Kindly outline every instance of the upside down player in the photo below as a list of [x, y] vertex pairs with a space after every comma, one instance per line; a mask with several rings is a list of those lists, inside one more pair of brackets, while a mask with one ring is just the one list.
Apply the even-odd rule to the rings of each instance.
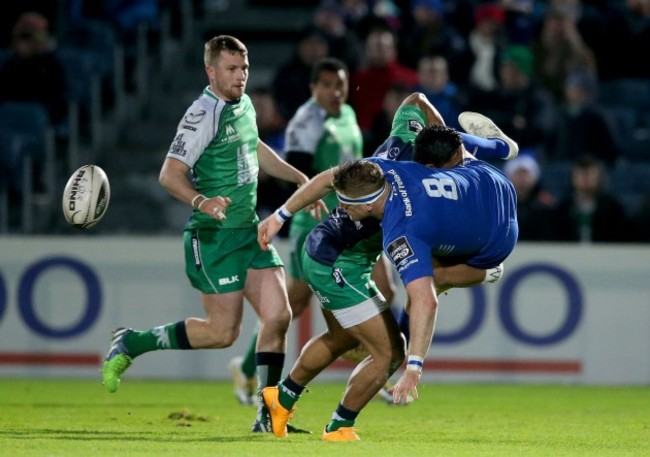
[[[288, 377], [277, 388], [271, 387], [263, 390], [264, 401], [271, 410], [272, 429], [277, 436], [285, 436], [284, 424], [290, 416], [293, 407], [307, 383], [343, 353], [362, 342], [372, 355], [359, 364], [351, 376], [346, 393], [323, 434], [323, 439], [330, 441], [350, 441], [359, 439], [353, 427], [357, 415], [404, 359], [404, 345], [394, 318], [387, 305], [370, 279], [371, 268], [381, 252], [380, 212], [373, 209], [389, 195], [384, 188], [374, 188], [360, 199], [354, 190], [345, 195], [349, 181], [338, 195], [341, 206], [349, 211], [336, 211], [310, 234], [303, 260], [310, 284], [320, 299], [328, 330], [314, 338], [306, 345]], [[446, 137], [440, 151], [434, 150], [441, 132], [430, 133], [430, 126], [415, 136], [424, 124], [443, 124], [436, 110], [419, 94], [411, 94], [396, 113], [390, 138], [379, 151], [393, 159], [402, 160], [409, 157], [415, 144], [414, 159], [448, 168], [464, 163], [458, 169], [466, 168], [465, 163], [477, 162], [461, 144], [459, 132], [444, 128], [458, 136]], [[438, 292], [453, 287], [466, 287], [485, 282], [494, 282], [501, 274], [500, 258], [473, 267], [457, 259], [450, 263], [449, 253], [438, 252], [440, 258], [434, 259], [436, 270], [435, 286]], [[490, 157], [511, 158], [517, 154], [518, 147], [488, 119], [474, 113], [464, 113], [460, 123], [469, 131], [496, 138], [490, 140], [463, 135], [467, 145]], [[298, 210], [331, 189], [331, 175], [329, 170], [314, 178], [310, 184], [292, 196], [279, 211], [284, 216]], [[261, 223], [258, 238], [263, 247], [280, 228], [282, 219], [271, 216]], [[420, 347], [426, 336], [421, 325], [416, 324], [417, 352], [409, 352], [413, 358], [408, 368], [420, 367], [425, 353]], [[394, 390], [394, 401], [398, 403], [405, 401], [409, 393], [418, 398], [414, 385], [404, 389], [401, 378]], [[433, 332], [432, 316], [422, 316], [421, 302], [408, 295], [416, 305], [418, 324], [425, 321]], [[506, 190], [503, 196], [507, 214], [511, 214], [511, 198]], [[365, 192], [374, 183], [364, 184], [365, 175], [354, 176]], [[460, 207], [465, 215], [475, 209]], [[420, 219], [419, 224], [425, 227], [431, 224]], [[456, 240], [459, 250], [463, 245], [462, 240]], [[346, 165], [332, 170], [346, 170]], [[516, 229], [509, 233], [516, 239]], [[496, 194], [492, 189], [489, 198]], [[486, 229], [476, 229], [479, 234]], [[432, 270], [429, 278], [433, 284]]]

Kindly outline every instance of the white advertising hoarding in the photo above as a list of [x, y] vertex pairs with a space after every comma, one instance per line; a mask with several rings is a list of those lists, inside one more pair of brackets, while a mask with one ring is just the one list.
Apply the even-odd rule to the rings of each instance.
[[[597, 246], [520, 243], [507, 261], [504, 275], [498, 283], [470, 289], [453, 290], [442, 296], [434, 340], [425, 364], [424, 381], [564, 382], [590, 384], [650, 384], [650, 245], [609, 245]], [[204, 316], [199, 293], [191, 288], [185, 276], [181, 237], [107, 237], [81, 236], [77, 237], [0, 237], [0, 376], [59, 376], [96, 377], [113, 328], [123, 326], [144, 329], [193, 316]], [[139, 356], [126, 376], [134, 378], [229, 379], [227, 364], [232, 356], [243, 354], [256, 324], [254, 313], [247, 306], [241, 336], [233, 347], [221, 350], [183, 351], [160, 351]], [[286, 367], [291, 367], [304, 341], [324, 327], [316, 304], [291, 327]], [[319, 379], [347, 379], [351, 365], [338, 362]], [[394, 306], [397, 311], [405, 299], [401, 285]], [[275, 243], [284, 259], [288, 257], [285, 243]]]

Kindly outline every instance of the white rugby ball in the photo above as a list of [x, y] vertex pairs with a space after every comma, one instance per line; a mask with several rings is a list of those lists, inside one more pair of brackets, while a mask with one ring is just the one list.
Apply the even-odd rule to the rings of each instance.
[[106, 212], [110, 199], [110, 184], [106, 174], [98, 165], [84, 165], [76, 170], [70, 177], [64, 189], [62, 201], [63, 213], [68, 223], [75, 227], [85, 229], [91, 228], [99, 222]]

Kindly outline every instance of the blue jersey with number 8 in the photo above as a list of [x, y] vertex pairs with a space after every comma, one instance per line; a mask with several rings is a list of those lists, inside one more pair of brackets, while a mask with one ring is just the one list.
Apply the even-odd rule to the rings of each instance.
[[430, 168], [413, 162], [402, 162], [377, 158], [368, 158], [381, 167], [390, 186], [391, 193], [386, 201], [382, 222], [384, 250], [395, 266], [405, 285], [417, 278], [433, 275], [432, 256], [454, 260], [481, 269], [491, 268], [501, 263], [513, 250], [518, 236], [515, 190], [510, 180], [499, 170], [486, 162], [468, 158], [462, 165], [449, 169]]

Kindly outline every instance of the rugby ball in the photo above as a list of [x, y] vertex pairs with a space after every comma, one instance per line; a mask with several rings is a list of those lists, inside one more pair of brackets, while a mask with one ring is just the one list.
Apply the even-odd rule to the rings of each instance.
[[106, 174], [98, 165], [84, 165], [76, 170], [70, 177], [64, 189], [62, 201], [62, 207], [65, 218], [69, 224], [77, 228], [86, 229], [93, 227], [100, 221], [106, 212], [110, 199], [110, 184]]

